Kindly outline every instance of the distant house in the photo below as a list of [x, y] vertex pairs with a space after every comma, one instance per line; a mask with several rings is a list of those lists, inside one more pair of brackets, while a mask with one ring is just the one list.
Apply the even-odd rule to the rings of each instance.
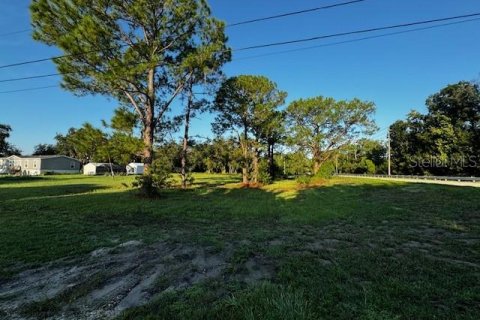
[[0, 174], [16, 173], [23, 175], [38, 175], [48, 173], [79, 173], [81, 168], [81, 162], [76, 159], [61, 155], [50, 155], [48, 156], [12, 156], [0, 158]]
[[132, 175], [142, 175], [144, 172], [144, 164], [142, 163], [131, 163], [126, 166], [126, 170], [127, 174]]
[[100, 175], [109, 174], [113, 171], [115, 173], [125, 173], [126, 171], [125, 167], [120, 166], [115, 164], [105, 163], [89, 163], [85, 165], [84, 164], [83, 171], [84, 175]]

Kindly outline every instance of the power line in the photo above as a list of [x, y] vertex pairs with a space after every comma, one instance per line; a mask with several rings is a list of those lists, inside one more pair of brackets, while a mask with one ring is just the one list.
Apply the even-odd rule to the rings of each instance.
[[253, 19], [242, 21], [226, 25], [228, 27], [232, 27], [249, 24], [264, 21], [292, 16], [302, 14], [309, 13], [317, 11], [322, 10], [354, 4], [367, 1], [368, 0], [356, 0], [340, 3], [319, 7], [291, 12], [281, 14], [265, 17]]
[[44, 89], [51, 88], [58, 88], [58, 85], [51, 85], [49, 86], [37, 87], [21, 89], [16, 90], [4, 91], [0, 91], [0, 94], [12, 93], [17, 92], [31, 91]]
[[30, 29], [22, 29], [24, 30], [19, 30], [6, 33], [4, 33], [0, 34], [0, 37], [8, 36], [24, 33], [29, 32], [32, 30]]
[[[432, 29], [459, 24], [476, 21], [480, 21], [480, 18], [475, 18], [461, 21], [453, 22], [431, 26], [402, 31], [400, 31], [378, 35], [365, 37], [354, 39], [338, 42], [324, 44], [320, 45], [301, 48], [288, 50], [280, 51], [257, 55], [245, 57], [237, 58], [232, 61], [237, 61], [253, 59], [262, 57], [301, 51], [344, 44], [358, 42], [366, 40], [385, 37], [390, 36], [415, 32]], [[60, 73], [56, 73], [52, 74], [49, 74], [16, 78], [6, 79], [0, 80], [0, 83], [11, 82], [41, 78], [51, 77], [56, 76], [60, 76]], [[43, 61], [46, 59], [40, 59]]]
[[[368, 33], [385, 30], [428, 24], [438, 22], [448, 21], [466, 18], [476, 17], [480, 16], [480, 12], [471, 14], [435, 19], [394, 25], [374, 28], [358, 30], [319, 36], [308, 38], [279, 42], [257, 45], [234, 49], [231, 51], [244, 51], [277, 46], [314, 41], [318, 40], [358, 34]], [[93, 50], [76, 54], [72, 54], [64, 55], [21, 62], [0, 66], [0, 69], [36, 63], [63, 58], [85, 54], [104, 51], [104, 49], [100, 50]]]
[[60, 76], [62, 74], [58, 73], [53, 73], [55, 74], [47, 74], [43, 75], [31, 76], [16, 78], [6, 79], [0, 80], [0, 83], [11, 82], [26, 80], [36, 79], [40, 78], [44, 78], [56, 76]]
[[[115, 48], [111, 48], [107, 49], [98, 49], [72, 54], [70, 54], [62, 55], [34, 60], [25, 61], [11, 64], [0, 66], [0, 69], [13, 67], [31, 64], [48, 61], [58, 59], [70, 57], [79, 56], [91, 53], [95, 53], [113, 49]], [[127, 45], [120, 45], [119, 48], [125, 47]]]
[[[353, 0], [351, 1], [318, 7], [302, 10], [280, 14], [272, 16], [265, 17], [246, 20], [229, 24], [225, 27], [234, 27], [264, 21], [281, 18], [313, 12], [323, 10], [329, 9], [337, 7], [340, 7], [367, 1], [368, 0]], [[0, 34], [0, 37], [7, 36], [24, 33], [33, 31], [30, 29], [24, 29], [22, 30], [14, 31], [6, 33]]]
[[[332, 46], [347, 43], [354, 42], [383, 37], [413, 32], [453, 25], [480, 20], [480, 18], [472, 19], [456, 22], [426, 27], [418, 28], [410, 30], [396, 32], [373, 36], [333, 43], [303, 48], [282, 51], [280, 52], [266, 53], [268, 54], [247, 57], [235, 59], [235, 61], [243, 60], [272, 55], [292, 52], [305, 50], [317, 48], [322, 47]], [[0, 80], [0, 83], [9, 82], [42, 78], [57, 76], [61, 75], [59, 72], [54, 74], [50, 74], [18, 78], [6, 79]], [[42, 89], [47, 88], [56, 87], [54, 86], [46, 86], [48, 87], [29, 88], [18, 90], [6, 91], [0, 92], [1, 93], [7, 93], [25, 91]]]
[[318, 48], [334, 46], [344, 44], [358, 42], [373, 39], [403, 34], [421, 31], [443, 27], [454, 25], [462, 24], [467, 22], [480, 21], [480, 18], [475, 18], [456, 22], [452, 22], [433, 26], [417, 28], [403, 31], [392, 32], [379, 35], [365, 37], [354, 39], [337, 42], [330, 43], [319, 45], [300, 48], [280, 51], [271, 52], [269, 53], [250, 56], [237, 58], [233, 61], [239, 61], [252, 59], [269, 56], [302, 51], [314, 49]]
[[368, 33], [373, 32], [400, 28], [433, 23], [460, 19], [463, 18], [467, 18], [476, 17], [480, 16], [480, 13], [472, 13], [474, 14], [463, 15], [444, 18], [434, 19], [423, 21], [413, 22], [394, 25], [374, 28], [365, 29], [347, 32], [324, 35], [308, 38], [291, 40], [287, 41], [277, 42], [267, 44], [263, 44], [246, 47], [234, 50], [235, 51], [243, 51], [284, 45], [307, 42], [330, 38], [339, 37], [358, 34]]

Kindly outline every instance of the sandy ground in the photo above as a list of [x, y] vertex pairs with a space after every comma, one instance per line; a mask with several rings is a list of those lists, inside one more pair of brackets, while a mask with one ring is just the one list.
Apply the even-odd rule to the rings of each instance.
[[[101, 248], [94, 251], [88, 256], [77, 259], [57, 261], [41, 267], [21, 272], [9, 282], [0, 285], [0, 310], [7, 319], [29, 319], [29, 315], [53, 309], [53, 313], [49, 311], [46, 318], [51, 319], [111, 319], [117, 316], [125, 309], [147, 303], [153, 296], [166, 291], [183, 289], [208, 279], [225, 277], [227, 262], [233, 253], [232, 248], [233, 244], [227, 244], [222, 252], [208, 248], [163, 242], [147, 246], [138, 241], [131, 241], [112, 248]], [[263, 280], [268, 280], [271, 276], [271, 271], [267, 263], [260, 257], [252, 257], [245, 265], [245, 272], [236, 276], [235, 280], [250, 283]]]
[[[275, 278], [279, 262], [260, 253], [251, 255], [232, 271], [232, 258], [239, 247], [252, 244], [249, 240], [226, 242], [222, 249], [178, 242], [164, 241], [149, 245], [136, 241], [130, 241], [111, 248], [100, 248], [83, 257], [55, 261], [33, 269], [23, 270], [5, 283], [0, 283], [0, 319], [38, 319], [113, 319], [128, 308], [146, 304], [159, 294], [173, 290], [179, 290], [207, 280], [217, 280], [226, 283], [232, 281], [253, 284]], [[400, 257], [406, 252], [415, 252], [435, 261], [464, 266], [476, 271], [480, 270], [478, 262], [450, 250], [446, 243], [458, 242], [466, 249], [479, 245], [480, 240], [467, 233], [449, 231], [437, 225], [421, 223], [414, 226], [408, 221], [386, 221], [360, 226], [347, 223], [332, 223], [321, 228], [307, 226], [291, 229], [278, 238], [255, 244], [263, 248], [279, 246], [285, 248], [285, 254], [301, 257], [305, 254], [322, 254], [320, 269], [336, 264], [337, 250], [351, 250], [358, 251], [379, 250], [391, 252]], [[467, 223], [479, 223], [472, 220]]]

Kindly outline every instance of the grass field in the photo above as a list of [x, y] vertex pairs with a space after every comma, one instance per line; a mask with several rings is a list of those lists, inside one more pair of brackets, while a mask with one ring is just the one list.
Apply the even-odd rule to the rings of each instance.
[[28, 178], [0, 177], [0, 317], [96, 319], [102, 317], [128, 319], [478, 319], [480, 312], [480, 189], [336, 177], [313, 188], [300, 188], [295, 181], [281, 181], [261, 189], [245, 189], [238, 186], [238, 176], [197, 174], [192, 190], [167, 190], [160, 200], [140, 199], [131, 188], [132, 177], [51, 176]]

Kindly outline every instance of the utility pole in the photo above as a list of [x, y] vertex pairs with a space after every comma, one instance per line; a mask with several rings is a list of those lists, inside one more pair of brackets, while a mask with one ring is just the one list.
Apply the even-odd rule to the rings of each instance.
[[388, 176], [391, 176], [391, 141], [390, 132], [388, 129], [387, 136], [387, 151], [388, 169]]

